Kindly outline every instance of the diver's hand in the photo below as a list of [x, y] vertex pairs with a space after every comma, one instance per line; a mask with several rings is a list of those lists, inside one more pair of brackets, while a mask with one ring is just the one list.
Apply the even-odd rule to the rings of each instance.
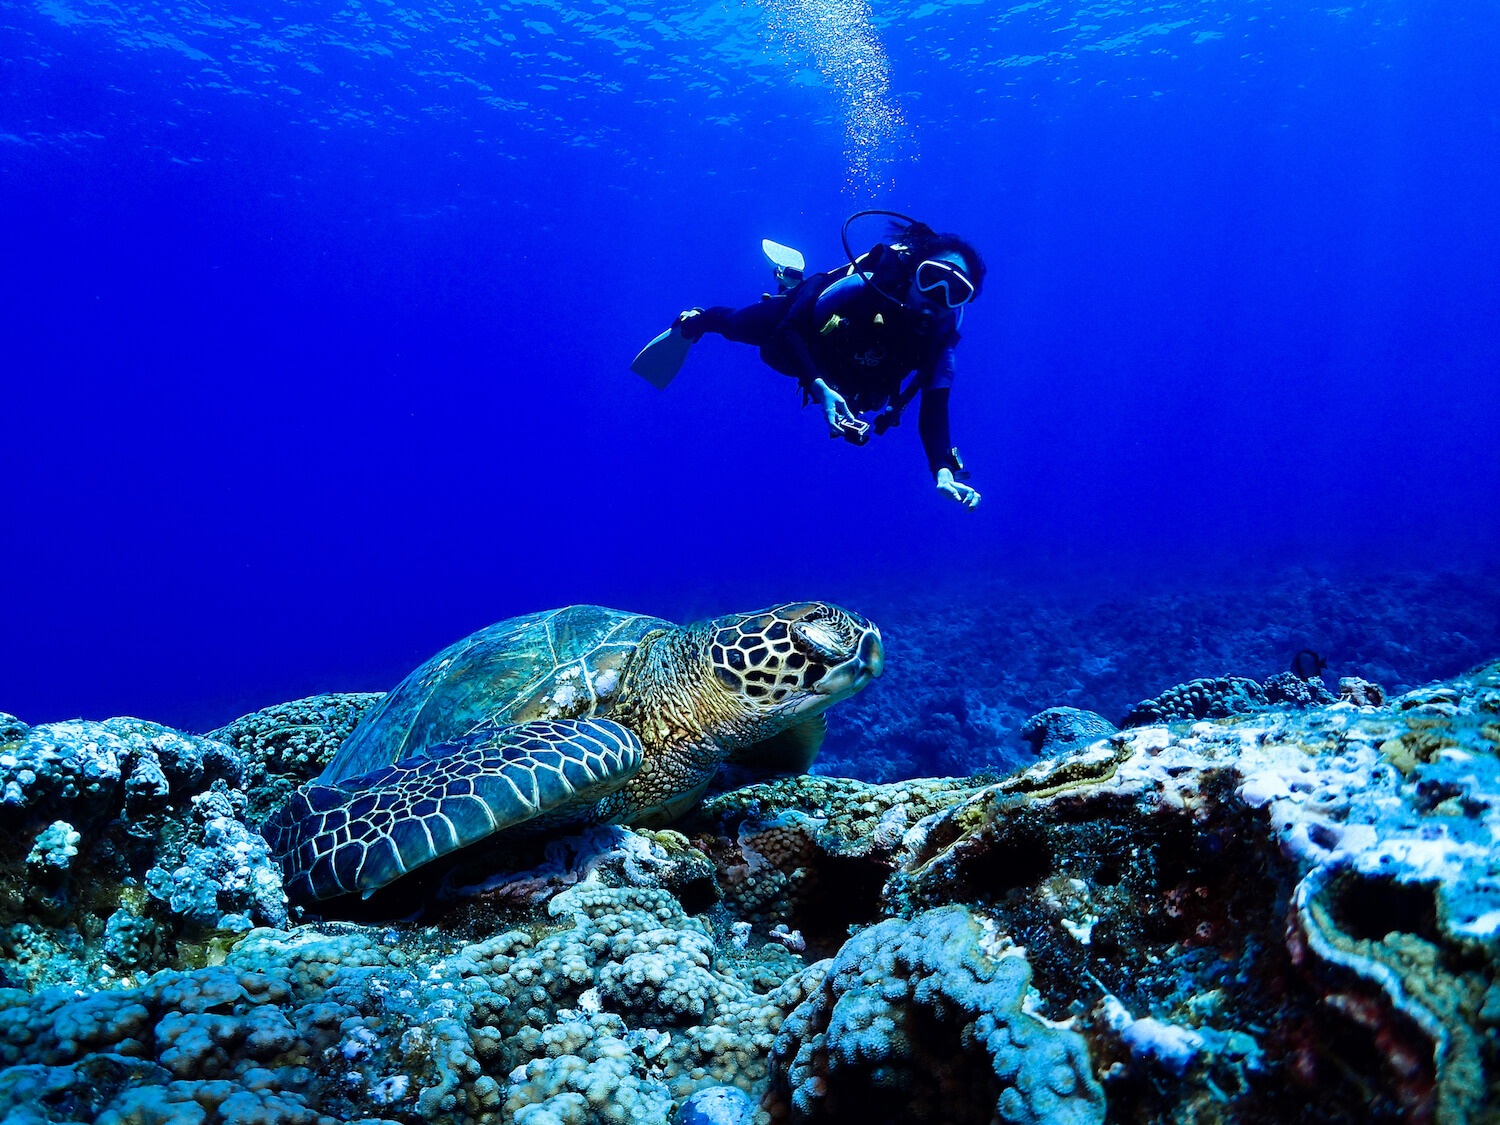
[[845, 398], [820, 378], [814, 381], [813, 386], [817, 400], [822, 407], [825, 419], [832, 437], [844, 437], [843, 423], [846, 418], [850, 422], [858, 422], [857, 417]]
[[946, 467], [937, 470], [936, 485], [938, 490], [969, 509], [976, 507], [981, 498], [980, 492], [968, 485], [955, 480], [952, 470]]

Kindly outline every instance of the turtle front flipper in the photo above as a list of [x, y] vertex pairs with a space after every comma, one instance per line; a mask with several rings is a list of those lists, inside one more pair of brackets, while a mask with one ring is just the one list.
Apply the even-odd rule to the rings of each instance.
[[585, 806], [613, 792], [632, 777], [643, 762], [642, 744], [631, 731], [609, 720], [532, 721], [426, 750], [430, 757], [414, 758], [331, 785], [312, 784], [298, 791], [261, 829], [283, 868], [286, 894], [297, 903], [357, 892], [366, 897], [412, 869], [503, 830], [573, 804]]

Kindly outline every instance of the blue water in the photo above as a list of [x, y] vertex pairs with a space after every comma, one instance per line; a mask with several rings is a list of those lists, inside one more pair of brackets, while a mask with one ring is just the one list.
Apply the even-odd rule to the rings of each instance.
[[[1500, 560], [1500, 118], [1492, 4], [1222, 2], [1108, 5], [849, 2], [444, 4], [11, 0], [0, 5], [0, 527], [0, 708], [32, 722], [127, 713], [204, 729], [254, 707], [318, 690], [382, 689], [452, 639], [509, 614], [586, 600], [684, 618], [779, 600], [907, 590], [962, 600], [981, 578], [1116, 591], [1140, 578], [1159, 592], [1249, 570], [1474, 568]], [[626, 370], [633, 352], [687, 305], [748, 302], [771, 283], [761, 237], [799, 246], [816, 269], [838, 263], [840, 220], [860, 206], [894, 207], [970, 237], [989, 258], [990, 284], [965, 321], [952, 428], [984, 501], [967, 513], [933, 491], [911, 421], [863, 450], [828, 440], [819, 418], [747, 349], [710, 338], [664, 393]]]

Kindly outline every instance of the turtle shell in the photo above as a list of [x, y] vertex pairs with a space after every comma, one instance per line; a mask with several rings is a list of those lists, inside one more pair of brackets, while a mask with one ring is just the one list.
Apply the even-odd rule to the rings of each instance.
[[462, 639], [415, 669], [372, 710], [337, 751], [318, 780], [325, 786], [415, 757], [428, 757], [427, 750], [475, 732], [541, 719], [574, 719], [606, 714], [614, 700], [622, 668], [642, 638], [656, 630], [677, 628], [667, 620], [582, 604], [504, 620]]

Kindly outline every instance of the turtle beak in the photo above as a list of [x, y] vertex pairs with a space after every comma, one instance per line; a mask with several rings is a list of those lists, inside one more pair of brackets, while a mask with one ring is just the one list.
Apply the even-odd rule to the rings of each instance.
[[884, 653], [882, 640], [877, 629], [873, 628], [862, 637], [855, 659], [858, 663], [855, 687], [856, 692], [883, 673]]
[[884, 661], [883, 645], [878, 629], [872, 625], [861, 637], [854, 655], [842, 663], [833, 667], [811, 690], [818, 695], [831, 697], [835, 700], [847, 698], [861, 690], [872, 680], [882, 674]]

